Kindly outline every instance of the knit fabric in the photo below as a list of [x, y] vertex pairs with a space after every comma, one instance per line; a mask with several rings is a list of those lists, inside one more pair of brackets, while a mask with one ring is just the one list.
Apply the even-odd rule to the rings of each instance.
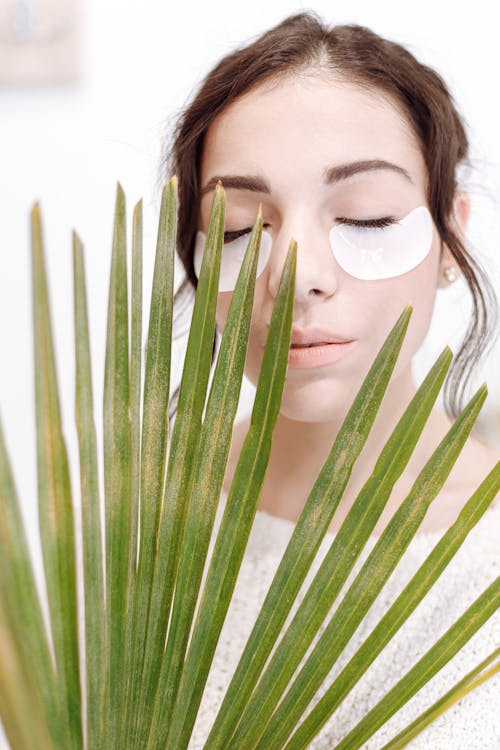
[[[378, 656], [358, 683], [308, 746], [313, 750], [326, 750], [334, 747], [431, 646], [500, 573], [500, 507], [490, 507], [468, 535], [459, 550], [429, 592], [391, 641]], [[188, 750], [200, 750], [203, 746], [294, 527], [294, 522], [257, 510], [232, 599], [216, 650]], [[450, 708], [407, 745], [414, 750], [500, 750], [500, 674], [497, 673]], [[500, 644], [500, 612], [497, 611], [441, 671], [375, 733], [362, 747], [368, 750], [380, 748], [454, 685]], [[311, 702], [304, 718], [377, 623], [444, 533], [444, 531], [417, 533], [369, 611]], [[329, 532], [324, 538], [285, 624], [286, 629], [335, 536]], [[340, 600], [378, 539], [371, 536], [301, 664], [302, 665], [328, 623]], [[228, 494], [222, 493], [211, 542], [211, 550]]]

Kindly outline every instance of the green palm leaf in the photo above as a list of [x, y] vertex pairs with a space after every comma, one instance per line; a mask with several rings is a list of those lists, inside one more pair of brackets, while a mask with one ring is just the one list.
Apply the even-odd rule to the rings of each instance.
[[89, 744], [99, 747], [102, 730], [106, 673], [107, 638], [105, 616], [105, 602], [103, 568], [103, 553], [101, 539], [100, 501], [98, 471], [98, 462], [91, 377], [91, 365], [83, 248], [78, 236], [73, 236], [75, 340], [76, 366], [75, 371], [75, 412], [79, 446], [82, 522], [84, 582], [86, 615], [85, 624], [87, 695], [87, 727]]
[[500, 606], [500, 577], [497, 577], [463, 614], [443, 635], [437, 642], [417, 663], [337, 746], [335, 750], [358, 747], [367, 739], [448, 662], [477, 630]]
[[495, 650], [475, 668], [469, 673], [405, 729], [384, 746], [381, 750], [396, 750], [403, 747], [416, 736], [448, 708], [488, 679], [500, 671], [500, 660], [488, 669], [489, 664], [500, 657], [500, 647]]
[[[0, 684], [5, 687], [0, 691], [1, 715], [7, 730], [20, 737], [26, 737], [25, 721], [18, 726], [23, 710], [29, 706], [37, 723], [49, 722], [51, 736], [62, 743], [67, 736], [67, 725], [60, 719], [61, 706], [56, 684], [56, 679], [29, 557], [28, 546], [21, 517], [16, 491], [0, 422], [0, 593], [0, 626], [2, 646], [0, 664]], [[24, 739], [19, 747], [26, 747]]]
[[67, 724], [67, 748], [81, 748], [82, 736], [77, 628], [76, 574], [72, 497], [67, 452], [62, 429], [46, 277], [43, 256], [42, 230], [39, 210], [37, 205], [32, 212], [33, 310], [38, 482], [40, 530], [49, 605], [52, 638], [55, 656], [57, 690], [63, 705], [61, 720]]
[[[131, 294], [128, 287], [125, 195], [118, 185], [109, 288], [103, 412], [104, 498], [100, 496], [83, 247], [76, 234], [73, 238], [76, 381], [75, 412], [79, 450], [83, 557], [86, 712], [83, 716], [80, 685], [72, 492], [61, 420], [39, 209], [32, 212], [33, 309], [35, 349], [38, 474], [40, 528], [50, 616], [46, 630], [7, 451], [0, 427], [0, 713], [12, 750], [75, 748], [107, 748], [187, 748], [249, 538], [269, 460], [273, 432], [285, 383], [295, 289], [296, 243], [291, 242], [273, 312], [247, 438], [241, 452], [217, 535], [213, 531], [239, 398], [248, 343], [262, 225], [260, 211], [254, 224], [228, 315], [210, 391], [207, 397], [224, 227], [225, 193], [216, 187], [183, 368], [177, 417], [170, 437], [168, 419], [173, 318], [173, 287], [177, 221], [177, 181], [173, 177], [163, 189], [142, 384], [142, 203], [135, 206], [132, 233]], [[298, 668], [372, 532], [421, 435], [450, 364], [451, 352], [445, 348], [382, 450], [374, 470], [353, 505], [285, 633], [283, 627], [342, 497], [355, 463], [365, 443], [395, 366], [412, 310], [404, 309], [369, 371], [309, 495], [255, 623], [205, 746], [211, 750], [305, 748], [427, 593], [500, 489], [500, 463], [484, 480], [450, 528], [305, 720], [299, 722], [322, 682], [415, 535], [427, 508], [440, 490], [474, 424], [487, 392], [481, 388], [444, 438], [366, 560], [304, 664]], [[498, 607], [500, 593], [496, 580], [337, 746], [357, 748], [425, 684], [465, 643]], [[460, 696], [498, 671], [497, 650], [386, 746], [401, 747]]]

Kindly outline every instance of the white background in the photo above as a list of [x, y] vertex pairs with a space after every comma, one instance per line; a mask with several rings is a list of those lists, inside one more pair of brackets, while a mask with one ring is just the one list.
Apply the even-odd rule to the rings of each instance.
[[[130, 215], [136, 199], [145, 198], [145, 295], [149, 287], [161, 180], [160, 159], [162, 142], [176, 115], [211, 66], [225, 53], [300, 9], [314, 9], [329, 23], [358, 23], [405, 45], [413, 54], [442, 74], [466, 120], [475, 169], [466, 182], [473, 202], [469, 236], [499, 289], [500, 187], [500, 98], [498, 94], [500, 4], [495, 0], [463, 4], [425, 0], [413, 4], [380, 0], [339, 0], [307, 3], [254, 0], [250, 3], [216, 0], [206, 3], [142, 0], [81, 0], [83, 72], [81, 83], [73, 88], [0, 89], [0, 412], [35, 553], [36, 489], [29, 248], [29, 208], [38, 199], [42, 205], [60, 385], [63, 393], [64, 426], [76, 489], [78, 476], [73, 403], [73, 364], [71, 230], [75, 227], [85, 244], [94, 357], [95, 399], [100, 408], [107, 289], [116, 180], [120, 181], [126, 192]], [[416, 365], [417, 379], [444, 344], [457, 342], [468, 301], [459, 284], [450, 292], [440, 293], [430, 337]], [[487, 378], [491, 393], [483, 421], [487, 430], [500, 413], [500, 360], [498, 346], [477, 374], [477, 381]], [[253, 393], [248, 383], [244, 385], [239, 414], [248, 410]]]

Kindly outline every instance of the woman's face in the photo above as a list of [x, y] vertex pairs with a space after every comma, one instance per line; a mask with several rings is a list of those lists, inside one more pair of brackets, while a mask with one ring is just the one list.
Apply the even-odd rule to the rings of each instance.
[[[418, 206], [428, 206], [426, 195], [427, 171], [418, 143], [406, 118], [384, 94], [364, 91], [349, 82], [315, 74], [289, 76], [277, 83], [260, 86], [229, 105], [212, 123], [206, 135], [201, 165], [201, 187], [220, 178], [227, 194], [225, 230], [232, 231], [252, 226], [261, 203], [264, 226], [273, 239], [268, 263], [257, 278], [245, 372], [252, 383], [257, 384], [271, 316], [291, 238], [298, 242], [293, 324], [303, 329], [321, 327], [352, 343], [342, 348], [335, 362], [311, 367], [288, 366], [280, 412], [289, 418], [313, 423], [337, 419], [344, 415], [383, 342], [405, 306], [412, 303], [413, 312], [405, 342], [393, 376], [393, 383], [406, 391], [411, 380], [411, 360], [425, 336], [431, 319], [440, 268], [440, 238], [433, 223], [431, 251], [415, 268], [396, 277], [368, 281], [359, 279], [343, 270], [333, 255], [328, 232], [342, 219], [364, 220], [391, 216], [400, 221]], [[369, 160], [383, 160], [396, 166], [342, 173], [335, 181], [325, 181], [326, 170]], [[219, 292], [216, 319], [220, 332], [224, 329], [233, 292]], [[201, 198], [199, 229], [206, 233], [214, 189], [208, 189]], [[240, 178], [240, 186], [232, 186], [230, 178]]]

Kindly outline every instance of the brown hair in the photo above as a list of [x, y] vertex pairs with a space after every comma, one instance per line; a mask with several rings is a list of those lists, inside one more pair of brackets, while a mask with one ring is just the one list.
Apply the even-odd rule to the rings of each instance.
[[[197, 287], [193, 256], [200, 199], [200, 165], [205, 134], [217, 115], [239, 96], [264, 82], [306, 69], [332, 70], [351, 82], [370, 90], [377, 89], [391, 96], [405, 113], [419, 141], [428, 172], [428, 204], [438, 232], [460, 268], [472, 295], [473, 311], [464, 339], [449, 371], [445, 386], [445, 407], [449, 415], [458, 416], [473, 366], [486, 349], [495, 326], [497, 309], [494, 291], [483, 269], [470, 254], [455, 231], [452, 223], [457, 167], [462, 164], [470, 165], [468, 157], [468, 141], [462, 120], [444, 81], [434, 70], [422, 64], [403, 46], [383, 38], [362, 25], [338, 25], [328, 29], [315, 12], [303, 12], [289, 17], [250, 43], [225, 56], [204, 79], [196, 95], [179, 117], [165, 160], [168, 173], [177, 175], [179, 187], [178, 240], [177, 251], [187, 275], [175, 294], [174, 304]], [[213, 342], [212, 365], [216, 348], [217, 329]], [[178, 388], [171, 398], [175, 410]]]

